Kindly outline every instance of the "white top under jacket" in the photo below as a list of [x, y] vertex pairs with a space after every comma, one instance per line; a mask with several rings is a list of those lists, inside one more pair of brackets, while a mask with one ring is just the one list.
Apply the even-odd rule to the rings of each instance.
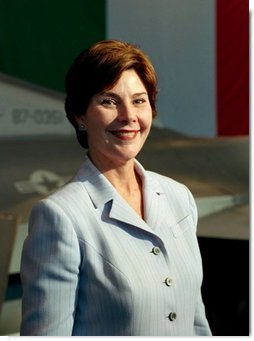
[[178, 336], [211, 335], [201, 296], [202, 270], [201, 258], [196, 236], [197, 212], [194, 200], [189, 190], [183, 185], [167, 177], [146, 170], [135, 160], [135, 169], [140, 174], [143, 184], [144, 210], [144, 220], [142, 220], [118, 193], [104, 175], [103, 176], [87, 157], [79, 172], [69, 183], [47, 198], [42, 200], [33, 208], [29, 223], [29, 235], [25, 241], [22, 254], [21, 273], [23, 292], [21, 335], [53, 335], [128, 336]]

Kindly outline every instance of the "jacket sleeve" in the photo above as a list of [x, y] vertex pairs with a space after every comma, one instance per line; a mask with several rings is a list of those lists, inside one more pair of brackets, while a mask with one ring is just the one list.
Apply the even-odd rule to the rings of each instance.
[[66, 215], [64, 211], [53, 202], [48, 199], [43, 200], [34, 207], [31, 214], [29, 222], [29, 232], [23, 247], [21, 263], [21, 280], [23, 292], [22, 305], [22, 318], [20, 335], [32, 335], [59, 335], [66, 336], [71, 335], [74, 321], [78, 287], [79, 266], [81, 261], [79, 244], [77, 237], [70, 220]]
[[[201, 288], [200, 289], [200, 290], [197, 301], [194, 324], [195, 335], [200, 336], [212, 336], [211, 331], [206, 317], [204, 304], [202, 299]], [[189, 197], [189, 203], [195, 229], [197, 229], [198, 215], [197, 207], [194, 199], [190, 191], [187, 189]]]
[[195, 330], [195, 335], [200, 336], [212, 336], [212, 335], [208, 322], [206, 318], [204, 305], [202, 300], [201, 291], [198, 298], [198, 299], [196, 311], [195, 316], [194, 326]]

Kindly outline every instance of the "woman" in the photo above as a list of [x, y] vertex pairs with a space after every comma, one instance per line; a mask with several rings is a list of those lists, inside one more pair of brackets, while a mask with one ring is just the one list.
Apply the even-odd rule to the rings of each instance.
[[29, 223], [29, 234], [24, 244], [21, 269], [23, 293], [21, 335], [108, 335], [113, 336], [176, 335], [211, 335], [201, 296], [202, 266], [196, 236], [197, 212], [192, 195], [186, 187], [169, 178], [145, 170], [135, 158], [141, 149], [149, 133], [156, 108], [157, 81], [155, 72], [147, 56], [134, 45], [112, 40], [106, 40], [98, 43], [81, 53], [74, 62], [66, 77], [66, 100], [65, 107], [68, 118], [75, 128], [78, 140], [83, 147], [88, 149], [86, 159], [75, 177], [61, 189], [39, 203], [33, 208]]

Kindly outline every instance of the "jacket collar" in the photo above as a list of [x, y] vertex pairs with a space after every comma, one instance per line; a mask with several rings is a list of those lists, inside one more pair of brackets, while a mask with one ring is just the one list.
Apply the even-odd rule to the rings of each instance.
[[86, 157], [85, 161], [79, 170], [76, 177], [82, 182], [86, 189], [96, 209], [101, 206], [102, 206], [106, 203], [111, 200], [115, 197], [115, 192], [116, 192], [114, 188], [107, 178], [98, 170], [88, 157]]
[[141, 178], [143, 185], [144, 209], [145, 221], [140, 218], [124, 200], [109, 181], [93, 164], [88, 157], [87, 157], [77, 174], [76, 178], [83, 183], [91, 199], [95, 208], [99, 208], [105, 205], [107, 202], [112, 201], [111, 209], [109, 213], [109, 217], [141, 228], [151, 232], [153, 232], [159, 222], [164, 218], [160, 208], [160, 196], [163, 195], [163, 190], [157, 181], [151, 176], [150, 172], [146, 172], [140, 163], [135, 159], [135, 170], [137, 171]]

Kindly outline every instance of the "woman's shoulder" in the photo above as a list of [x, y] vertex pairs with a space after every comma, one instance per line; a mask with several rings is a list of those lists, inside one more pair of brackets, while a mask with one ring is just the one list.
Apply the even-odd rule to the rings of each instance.
[[54, 202], [61, 206], [63, 205], [64, 206], [68, 205], [72, 206], [85, 200], [88, 199], [88, 196], [83, 183], [80, 181], [70, 181], [63, 186], [52, 193], [43, 200], [49, 202]]
[[166, 197], [168, 201], [173, 207], [179, 205], [182, 207], [186, 207], [191, 214], [193, 218], [195, 226], [197, 222], [197, 209], [195, 201], [192, 193], [188, 187], [184, 184], [180, 182], [165, 175], [163, 175], [153, 172], [148, 172], [148, 174], [152, 180], [153, 184], [155, 181], [157, 187], [159, 186], [160, 190]]
[[184, 184], [168, 176], [157, 173], [156, 172], [148, 171], [147, 173], [150, 178], [153, 185], [157, 187], [161, 193], [164, 193], [167, 197], [171, 199], [174, 198], [175, 200], [179, 200], [184, 204], [189, 205], [189, 203], [194, 201], [193, 195], [190, 190], [186, 184]]
[[32, 208], [32, 212], [45, 211], [48, 215], [51, 212], [56, 215], [58, 211], [59, 214], [74, 214], [75, 210], [79, 208], [81, 201], [86, 205], [87, 198], [87, 194], [81, 182], [71, 180], [71, 181], [67, 183], [50, 194], [43, 198], [38, 201]]
[[160, 174], [156, 172], [151, 171], [147, 171], [148, 176], [154, 181], [157, 181], [162, 187], [167, 186], [174, 187], [180, 189], [185, 190], [186, 186], [182, 183], [166, 175]]

